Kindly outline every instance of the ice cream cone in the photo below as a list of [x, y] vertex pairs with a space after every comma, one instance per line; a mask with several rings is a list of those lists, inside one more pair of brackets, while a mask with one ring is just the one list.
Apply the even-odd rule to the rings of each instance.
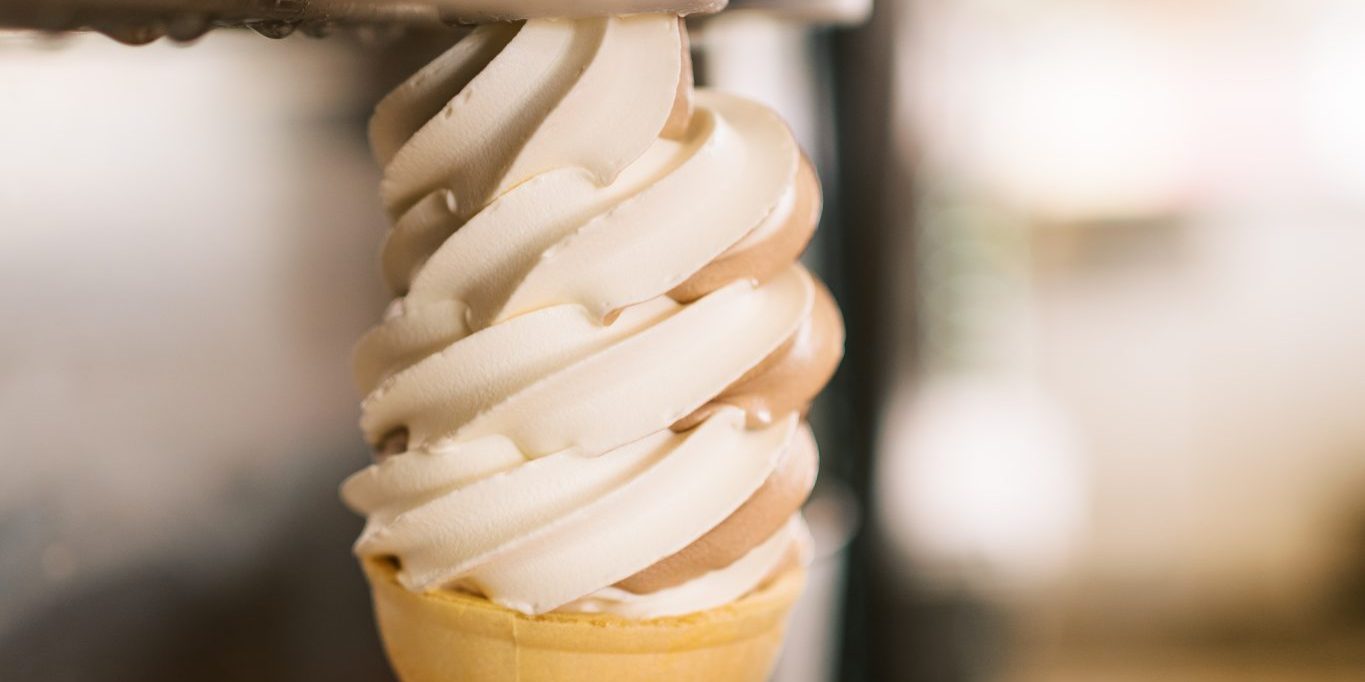
[[380, 632], [391, 663], [403, 682], [484, 682], [516, 680], [520, 682], [604, 682], [634, 680], [664, 682], [688, 680], [759, 682], [768, 676], [780, 647], [789, 610], [802, 589], [804, 570], [790, 570], [765, 587], [740, 600], [715, 609], [682, 616], [637, 621], [601, 614], [549, 614], [531, 617], [496, 605], [485, 599], [451, 591], [418, 594], [399, 585], [396, 566], [386, 559], [366, 558], [361, 561], [371, 586]]

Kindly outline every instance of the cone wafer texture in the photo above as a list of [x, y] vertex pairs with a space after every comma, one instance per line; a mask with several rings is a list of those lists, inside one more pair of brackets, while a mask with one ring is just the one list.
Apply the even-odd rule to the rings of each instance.
[[446, 591], [424, 594], [413, 593], [398, 583], [393, 563], [375, 559], [364, 561], [386, 650], [402, 682], [487, 682], [511, 680], [577, 682], [704, 680], [720, 682], [759, 682], [767, 678], [781, 644], [786, 617], [801, 588], [803, 574], [798, 568], [788, 571], [763, 588], [735, 602], [708, 611], [660, 619], [636, 620], [601, 614], [552, 614], [532, 617], [505, 609], [476, 596]]

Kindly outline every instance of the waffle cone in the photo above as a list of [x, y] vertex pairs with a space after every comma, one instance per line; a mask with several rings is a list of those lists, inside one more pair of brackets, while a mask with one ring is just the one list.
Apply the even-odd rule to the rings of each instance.
[[800, 592], [805, 575], [801, 569], [790, 570], [764, 588], [732, 604], [694, 614], [646, 620], [632, 620], [601, 614], [548, 614], [532, 617], [495, 605], [486, 599], [449, 591], [416, 594], [398, 584], [396, 567], [390, 561], [368, 558], [361, 561], [371, 586], [381, 637], [394, 670], [403, 682], [550, 682], [604, 682], [638, 680], [665, 682], [688, 680], [759, 682], [767, 678], [779, 650], [789, 610]]

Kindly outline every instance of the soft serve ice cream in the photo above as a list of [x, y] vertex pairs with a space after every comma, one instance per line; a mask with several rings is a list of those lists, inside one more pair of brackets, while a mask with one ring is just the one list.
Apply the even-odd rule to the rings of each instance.
[[843, 325], [826, 289], [795, 261], [816, 225], [821, 197], [816, 177], [785, 124], [770, 110], [744, 98], [692, 88], [685, 29], [673, 14], [483, 25], [382, 100], [371, 123], [372, 148], [384, 168], [383, 197], [394, 223], [381, 255], [385, 277], [399, 298], [356, 350], [356, 378], [365, 393], [361, 426], [378, 453], [376, 462], [343, 483], [344, 501], [368, 518], [355, 552], [395, 559], [401, 583], [410, 590], [458, 589], [530, 615], [552, 611], [608, 612], [641, 619], [704, 610], [738, 599], [802, 560], [808, 540], [798, 512], [814, 481], [818, 455], [802, 413], [838, 365]]

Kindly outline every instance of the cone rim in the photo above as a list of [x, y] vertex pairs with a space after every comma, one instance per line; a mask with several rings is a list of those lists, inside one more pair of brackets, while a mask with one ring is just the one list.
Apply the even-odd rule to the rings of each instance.
[[503, 607], [485, 598], [448, 589], [417, 593], [406, 589], [398, 581], [398, 565], [384, 557], [365, 557], [360, 560], [377, 602], [396, 599], [444, 627], [515, 639], [519, 645], [543, 648], [630, 652], [669, 651], [711, 647], [767, 635], [783, 624], [805, 581], [805, 569], [800, 567], [789, 569], [745, 597], [718, 607], [692, 613], [648, 619], [632, 619], [612, 614], [590, 613], [553, 613], [529, 615]]

